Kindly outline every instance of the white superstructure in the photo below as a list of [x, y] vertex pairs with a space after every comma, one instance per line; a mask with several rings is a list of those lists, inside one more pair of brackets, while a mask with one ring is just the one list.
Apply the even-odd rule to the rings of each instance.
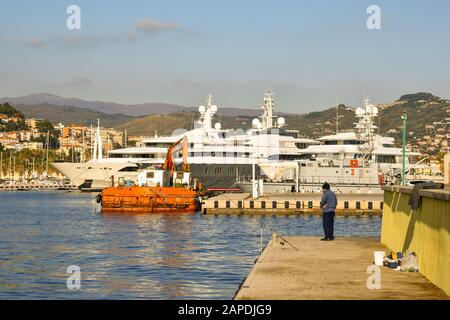
[[136, 181], [138, 169], [163, 164], [168, 147], [183, 137], [187, 137], [189, 143], [187, 160], [190, 165], [193, 177], [198, 178], [200, 182], [209, 187], [228, 188], [240, 177], [251, 175], [251, 167], [254, 157], [261, 163], [266, 162], [286, 161], [298, 158], [302, 148], [319, 142], [309, 139], [302, 139], [298, 137], [298, 132], [285, 130], [285, 119], [280, 117], [274, 121], [274, 104], [272, 91], [268, 91], [264, 96], [263, 113], [260, 119], [254, 119], [250, 130], [234, 129], [222, 129], [221, 124], [212, 122], [219, 108], [213, 104], [211, 94], [207, 100], [207, 104], [199, 107], [199, 118], [192, 130], [176, 130], [172, 136], [154, 137], [142, 142], [142, 146], [109, 151], [106, 157], [102, 157], [101, 142], [98, 128], [97, 132], [93, 159], [84, 163], [53, 163], [52, 165], [59, 170], [76, 185], [83, 185], [87, 188], [101, 188], [110, 185], [111, 177], [123, 177]]

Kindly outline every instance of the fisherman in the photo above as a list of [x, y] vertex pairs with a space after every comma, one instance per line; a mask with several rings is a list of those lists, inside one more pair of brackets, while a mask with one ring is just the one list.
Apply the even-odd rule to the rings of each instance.
[[330, 190], [330, 186], [326, 181], [322, 187], [323, 195], [319, 206], [323, 209], [323, 225], [325, 237], [320, 240], [325, 241], [330, 241], [334, 240], [334, 222], [335, 212], [337, 204], [337, 198], [335, 193]]

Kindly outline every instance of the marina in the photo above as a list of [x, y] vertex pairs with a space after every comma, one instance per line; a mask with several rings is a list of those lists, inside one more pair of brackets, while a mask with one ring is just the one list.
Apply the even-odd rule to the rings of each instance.
[[[374, 120], [379, 110], [365, 98], [364, 107], [355, 109], [355, 130], [322, 137], [316, 140], [299, 137], [297, 131], [284, 129], [285, 119], [274, 115], [273, 93], [269, 90], [264, 97], [262, 116], [253, 119], [251, 130], [222, 129], [220, 122], [213, 125], [213, 119], [218, 110], [210, 95], [205, 106], [198, 107], [199, 118], [194, 129], [169, 137], [155, 137], [144, 141], [142, 146], [104, 151], [99, 120], [92, 146], [92, 159], [85, 162], [52, 162], [52, 166], [65, 175], [71, 182], [46, 177], [39, 184], [9, 180], [2, 184], [1, 203], [9, 203], [0, 217], [0, 232], [8, 239], [0, 248], [5, 264], [6, 281], [0, 284], [0, 297], [55, 298], [162, 299], [334, 299], [448, 299], [448, 276], [442, 269], [448, 268], [448, 259], [441, 257], [448, 249], [448, 219], [441, 217], [442, 206], [437, 205], [424, 220], [438, 230], [447, 230], [437, 236], [426, 227], [416, 236], [423, 239], [414, 241], [414, 221], [392, 213], [405, 208], [398, 203], [412, 193], [412, 186], [436, 188], [444, 184], [430, 183], [444, 180], [441, 173], [417, 158], [420, 154], [395, 147], [393, 138], [376, 135]], [[380, 274], [384, 286], [372, 290], [368, 286], [366, 269], [373, 266], [373, 252], [387, 252], [395, 248], [401, 254], [409, 250], [419, 253], [417, 269], [422, 273], [404, 273], [384, 267]], [[319, 239], [325, 229], [324, 199], [329, 181], [337, 197], [333, 210], [335, 235]], [[83, 289], [72, 294], [63, 289], [64, 267], [83, 268]], [[447, 191], [415, 191], [417, 204], [427, 197], [440, 201], [449, 201]], [[57, 261], [43, 276], [32, 267], [42, 265], [42, 259]], [[38, 197], [44, 215], [35, 215], [33, 205]], [[439, 256], [439, 267], [427, 252], [431, 251]], [[25, 224], [18, 224], [13, 217], [18, 211]], [[423, 250], [421, 242], [430, 244], [429, 249]], [[406, 235], [398, 240], [399, 231]], [[47, 252], [40, 256], [44, 246]]]
[[[379, 110], [365, 98], [364, 107], [355, 109], [356, 122], [354, 131], [325, 136], [316, 140], [301, 138], [293, 131], [284, 129], [285, 119], [279, 116], [275, 121], [273, 93], [269, 91], [264, 95], [263, 114], [252, 121], [252, 128], [245, 132], [222, 128], [219, 122], [213, 125], [213, 117], [217, 110], [210, 95], [205, 106], [200, 106], [197, 128], [171, 137], [157, 137], [144, 141], [144, 147], [110, 150], [105, 158], [99, 122], [94, 138], [92, 159], [85, 162], [52, 162], [52, 166], [63, 173], [71, 183], [46, 183], [49, 178], [40, 184], [4, 182], [0, 198], [6, 205], [0, 219], [0, 231], [6, 240], [0, 247], [7, 275], [0, 285], [0, 297], [42, 298], [175, 299], [413, 299], [447, 299], [448, 291], [448, 259], [440, 257], [448, 250], [448, 219], [442, 217], [442, 206], [433, 207], [433, 214], [425, 215], [424, 220], [438, 230], [447, 230], [436, 235], [427, 228], [417, 227], [419, 240], [414, 241], [414, 221], [392, 213], [405, 208], [398, 203], [412, 193], [412, 186], [436, 188], [444, 184], [430, 183], [424, 172], [432, 172], [431, 165], [416, 159], [419, 154], [395, 147], [393, 139], [375, 134], [374, 120]], [[385, 268], [381, 272], [383, 287], [372, 290], [367, 285], [367, 268], [373, 266], [373, 253], [395, 249], [401, 254], [411, 249], [418, 253], [418, 273], [411, 274]], [[333, 211], [335, 235], [319, 239], [325, 229], [324, 198], [328, 180], [337, 197]], [[64, 287], [65, 270], [73, 265], [83, 273], [83, 289], [70, 293]], [[415, 191], [418, 204], [425, 198], [448, 201], [446, 191]], [[42, 276], [35, 268], [50, 260], [56, 262]], [[436, 265], [428, 251], [437, 253], [440, 265]], [[38, 200], [43, 214], [36, 215], [34, 203]], [[13, 220], [19, 211], [23, 224]], [[443, 180], [442, 174], [433, 176], [435, 182]], [[421, 243], [431, 243], [425, 251]], [[402, 231], [404, 239], [397, 239]]]
[[[443, 300], [446, 308], [450, 299], [450, 85], [449, 43], [450, 1], [378, 1], [374, 4], [363, 1], [273, 1], [123, 1], [106, 5], [97, 0], [66, 4], [48, 0], [28, 1], [6, 1], [1, 6], [0, 49], [4, 58], [0, 62], [0, 300], [174, 300], [162, 303], [152, 301], [139, 304], [145, 314], [162, 314], [170, 318], [281, 318], [281, 312], [302, 317], [310, 306], [314, 314], [337, 316], [341, 305], [345, 315], [410, 318], [417, 310], [417, 301], [407, 305], [365, 306], [365, 315], [353, 311], [358, 300]], [[108, 302], [108, 310], [124, 309], [121, 303]], [[326, 300], [351, 300], [329, 305]], [[284, 300], [322, 300], [317, 303]]]

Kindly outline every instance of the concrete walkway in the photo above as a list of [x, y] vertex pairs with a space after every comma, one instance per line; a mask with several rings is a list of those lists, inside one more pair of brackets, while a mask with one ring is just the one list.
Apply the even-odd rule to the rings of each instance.
[[374, 238], [338, 238], [334, 241], [322, 241], [315, 237], [286, 237], [299, 251], [295, 250], [286, 243], [282, 246], [279, 237], [275, 242], [273, 238], [255, 264], [253, 269], [238, 292], [235, 298], [239, 300], [252, 299], [272, 300], [283, 299], [290, 300], [315, 299], [450, 299], [446, 294], [418, 273], [401, 272], [381, 266], [381, 289], [368, 290], [367, 285], [367, 280], [370, 275], [367, 271], [368, 266], [373, 265], [373, 251], [389, 251]]

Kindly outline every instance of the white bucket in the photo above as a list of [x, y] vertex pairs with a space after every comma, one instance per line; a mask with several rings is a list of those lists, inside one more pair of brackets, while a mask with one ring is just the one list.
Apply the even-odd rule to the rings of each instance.
[[379, 266], [383, 266], [383, 260], [385, 256], [385, 252], [383, 251], [374, 251], [374, 259], [375, 265]]

